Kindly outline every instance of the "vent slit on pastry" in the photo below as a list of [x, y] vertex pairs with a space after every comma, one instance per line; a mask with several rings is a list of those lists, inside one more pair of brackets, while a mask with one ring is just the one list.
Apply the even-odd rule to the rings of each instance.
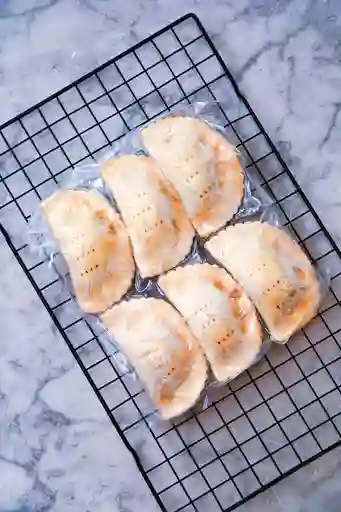
[[135, 369], [150, 396], [164, 419], [170, 419], [183, 413], [195, 404], [205, 384], [207, 367], [205, 358], [197, 340], [191, 332], [181, 315], [169, 304], [161, 299], [147, 298], [136, 298], [119, 304], [104, 313], [101, 318], [105, 326]]
[[131, 285], [135, 270], [131, 247], [127, 231], [118, 215], [105, 198], [96, 191], [76, 190], [59, 190], [42, 203], [43, 210], [54, 235], [69, 267], [71, 278], [79, 304], [85, 312], [92, 313], [103, 311], [114, 303], [121, 299]]
[[115, 199], [131, 238], [135, 260], [140, 271], [142, 277], [151, 277], [170, 269], [182, 260], [189, 253], [194, 235], [193, 227], [187, 218], [178, 195], [171, 184], [167, 181], [152, 158], [144, 156], [127, 155], [109, 160], [103, 165], [101, 172]]
[[205, 236], [217, 230], [229, 221], [237, 211], [242, 201], [244, 190], [244, 176], [233, 147], [224, 136], [210, 126], [205, 121], [195, 118], [183, 116], [167, 116], [156, 121], [142, 130], [142, 137], [144, 145], [151, 156], [155, 158], [163, 172], [178, 192], [184, 205], [186, 212], [195, 228], [201, 236]]
[[221, 382], [231, 380], [247, 368], [255, 359], [260, 350], [262, 339], [262, 332], [254, 307], [241, 288], [228, 274], [225, 270], [215, 265], [206, 263], [185, 266], [172, 271], [159, 278], [158, 284], [165, 295], [184, 317], [192, 331], [199, 341], [210, 364], [215, 378]]
[[227, 228], [214, 237], [205, 244], [205, 248], [211, 253], [213, 257], [223, 265], [242, 286], [255, 305], [264, 320], [273, 339], [283, 342], [287, 341], [291, 335], [302, 327], [315, 316], [321, 297], [320, 286], [314, 269], [308, 258], [299, 246], [289, 235], [279, 228], [264, 222], [256, 221], [238, 224]]

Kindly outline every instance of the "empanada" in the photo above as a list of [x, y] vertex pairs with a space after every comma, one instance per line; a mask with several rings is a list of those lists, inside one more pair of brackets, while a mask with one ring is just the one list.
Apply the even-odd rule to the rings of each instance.
[[215, 378], [221, 382], [231, 380], [247, 368], [255, 359], [260, 350], [262, 339], [262, 333], [255, 309], [239, 285], [229, 276], [225, 270], [215, 265], [205, 263], [184, 266], [172, 271], [163, 276], [159, 279], [158, 284], [166, 296], [184, 317], [193, 333], [197, 337], [210, 364]]
[[147, 150], [156, 160], [164, 173], [179, 193], [187, 214], [200, 235], [205, 236], [217, 230], [233, 217], [241, 203], [244, 191], [244, 176], [234, 149], [225, 137], [202, 120], [195, 118], [183, 116], [168, 116], [157, 120], [142, 130], [142, 139]]
[[171, 184], [166, 180], [153, 159], [145, 156], [127, 155], [106, 161], [102, 168], [102, 177], [108, 185], [115, 199], [131, 238], [135, 260], [142, 276], [149, 277], [159, 274], [173, 267], [183, 259], [189, 253], [194, 235], [194, 230], [186, 216], [181, 202], [177, 193]]
[[191, 332], [181, 315], [169, 304], [161, 299], [149, 298], [137, 298], [126, 302], [122, 302], [106, 312], [101, 317], [103, 323], [132, 364], [148, 392], [164, 419], [169, 419], [181, 414], [195, 404], [205, 384], [207, 367], [205, 358], [197, 340]]
[[59, 190], [42, 203], [43, 209], [53, 233], [66, 260], [69, 267], [71, 277], [79, 305], [85, 312], [92, 313], [103, 311], [121, 298], [127, 291], [132, 281], [135, 270], [131, 247], [128, 234], [119, 216], [104, 197], [97, 192], [84, 190]]
[[321, 296], [320, 288], [314, 268], [308, 258], [296, 242], [291, 239], [289, 235], [279, 228], [264, 222], [257, 221], [238, 224], [234, 226], [228, 227], [206, 243], [205, 247], [232, 275], [242, 286], [257, 308], [264, 320], [273, 339], [283, 342], [288, 340], [293, 333], [302, 327], [316, 314]]

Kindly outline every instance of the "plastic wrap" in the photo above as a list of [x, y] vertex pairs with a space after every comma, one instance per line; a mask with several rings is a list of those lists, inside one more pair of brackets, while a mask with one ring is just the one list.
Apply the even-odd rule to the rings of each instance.
[[[226, 225], [239, 219], [249, 219], [255, 216], [258, 218], [263, 215], [272, 203], [271, 199], [261, 187], [258, 179], [255, 175], [251, 176], [245, 165], [246, 158], [241, 151], [229, 141], [231, 157], [237, 157], [243, 174], [243, 194], [238, 208], [231, 219], [221, 224], [217, 230], [220, 229]], [[224, 126], [226, 122], [218, 102], [197, 102], [185, 107], [178, 107], [172, 110], [171, 116], [188, 117], [198, 119], [203, 121], [220, 134], [228, 141], [226, 130]], [[112, 158], [130, 154], [137, 155], [149, 155], [143, 144], [140, 130], [132, 130], [115, 144], [100, 160], [99, 165], [103, 166]], [[156, 120], [152, 120], [143, 127], [144, 129], [153, 124]], [[166, 114], [156, 119], [167, 119], [170, 114]], [[212, 229], [209, 233], [210, 237], [216, 230]], [[198, 238], [206, 238], [208, 235], [203, 235]], [[206, 158], [212, 156], [207, 152]], [[204, 154], [205, 156], [205, 146], [203, 143]]]
[[[330, 281], [327, 273], [319, 268], [318, 264], [311, 265], [310, 257], [305, 248], [296, 243], [294, 233], [280, 225], [278, 216], [274, 207], [267, 210], [265, 214], [259, 219], [262, 222], [243, 222], [238, 227], [239, 221], [234, 224], [235, 228], [220, 232], [217, 237], [213, 237], [205, 244], [205, 248], [211, 256], [213, 261], [217, 262], [233, 275], [242, 286], [255, 305], [262, 319], [264, 331], [268, 333], [272, 341], [282, 344], [287, 343], [292, 336], [314, 318], [327, 292]], [[245, 247], [244, 251], [239, 252], [239, 247]]]
[[32, 248], [39, 253], [41, 259], [47, 259], [64, 283], [72, 297], [76, 299], [80, 307], [87, 313], [98, 313], [105, 310], [124, 296], [130, 287], [135, 274], [135, 268], [130, 241], [124, 225], [119, 215], [107, 198], [96, 167], [92, 166], [76, 170], [70, 181], [43, 202], [36, 213], [30, 219], [29, 241]]
[[[276, 208], [271, 199], [260, 185], [256, 177], [244, 169], [244, 157], [235, 147], [233, 153], [237, 155], [243, 171], [244, 187], [242, 200], [234, 217], [209, 236], [195, 235], [190, 253], [176, 267], [204, 263], [216, 263], [204, 247], [204, 243], [227, 225], [231, 225], [251, 220], [263, 220], [280, 227], [280, 218], [277, 214]], [[123, 155], [131, 154], [136, 155], [149, 155], [143, 147], [139, 130], [131, 132], [122, 139], [105, 155], [99, 164], [76, 169], [70, 181], [64, 185], [65, 188], [76, 190], [80, 189], [95, 190], [109, 199], [112, 205], [117, 209], [115, 201], [101, 177], [101, 168], [109, 159]], [[30, 224], [30, 245], [34, 250], [38, 250], [54, 267], [73, 297], [76, 297], [65, 262], [51, 233], [50, 229], [40, 209], [32, 218]], [[213, 128], [225, 135], [224, 122], [218, 103], [196, 103], [186, 109], [182, 109], [172, 113], [189, 116], [194, 116], [207, 122]], [[137, 268], [133, 284], [122, 300], [142, 298], [153, 298], [170, 302], [157, 284], [158, 276], [151, 278], [142, 278]], [[124, 374], [133, 380], [137, 378], [135, 370], [110, 331], [109, 333], [113, 347], [113, 360], [120, 374]], [[272, 342], [263, 321], [259, 318], [263, 332], [263, 340], [259, 351], [252, 362], [239, 370], [234, 377], [260, 360], [271, 346]], [[212, 389], [224, 384], [215, 381], [210, 371], [201, 395], [200, 406], [204, 407], [211, 401]], [[321, 295], [328, 286], [328, 279], [318, 272], [321, 283]], [[150, 402], [143, 411], [145, 415], [154, 414], [155, 408]]]
[[[52, 260], [59, 252], [59, 248], [57, 242], [53, 236], [49, 224], [40, 205], [37, 210], [32, 214], [29, 221], [28, 238], [28, 242], [30, 247], [33, 252], [38, 252], [45, 259]], [[94, 164], [75, 168], [69, 178], [65, 181], [61, 183], [61, 189], [70, 190], [96, 190], [105, 196], [108, 195], [105, 185], [101, 179], [98, 165]], [[63, 276], [63, 270], [60, 275]]]

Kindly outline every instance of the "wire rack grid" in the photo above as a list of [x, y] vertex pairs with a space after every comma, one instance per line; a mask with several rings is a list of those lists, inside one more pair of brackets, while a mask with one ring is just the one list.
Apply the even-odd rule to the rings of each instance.
[[[73, 354], [122, 439], [133, 455], [140, 470], [162, 510], [169, 512], [229, 511], [327, 451], [341, 444], [341, 307], [341, 254], [271, 141], [195, 15], [188, 14], [0, 127], [0, 208], [1, 230], [14, 254]], [[246, 167], [273, 199], [282, 219], [315, 262], [331, 273], [331, 287], [318, 316], [286, 346], [277, 345], [256, 365], [226, 386], [212, 391], [207, 409], [198, 407], [173, 423], [159, 422], [148, 414], [149, 402], [138, 382], [120, 370], [103, 333], [89, 317], [85, 318], [46, 262], [31, 253], [25, 241], [26, 223], [39, 202], [53, 192], [74, 166], [93, 161], [130, 130], [176, 107], [200, 100], [218, 100], [225, 127], [231, 139], [246, 155]]]

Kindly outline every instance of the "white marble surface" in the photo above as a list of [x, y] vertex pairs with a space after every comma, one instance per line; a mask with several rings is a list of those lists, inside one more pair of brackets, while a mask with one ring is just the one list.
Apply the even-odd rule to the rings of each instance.
[[[307, 194], [337, 240], [341, 241], [341, 229], [338, 220], [341, 183], [339, 170], [340, 160], [340, 91], [341, 79], [340, 56], [340, 7], [337, 1], [301, 0], [284, 1], [262, 0], [215, 1], [208, 4], [204, 1], [176, 1], [32, 0], [0, 1], [0, 73], [1, 123], [189, 10], [197, 13], [272, 137], [279, 147]], [[117, 510], [121, 512], [158, 509], [139, 475], [130, 456], [117, 436], [65, 345], [53, 328], [47, 315], [2, 239], [0, 245], [1, 276], [0, 321], [0, 511], [95, 511]], [[335, 451], [244, 506], [243, 510], [311, 511], [338, 510], [340, 482], [339, 451]]]

